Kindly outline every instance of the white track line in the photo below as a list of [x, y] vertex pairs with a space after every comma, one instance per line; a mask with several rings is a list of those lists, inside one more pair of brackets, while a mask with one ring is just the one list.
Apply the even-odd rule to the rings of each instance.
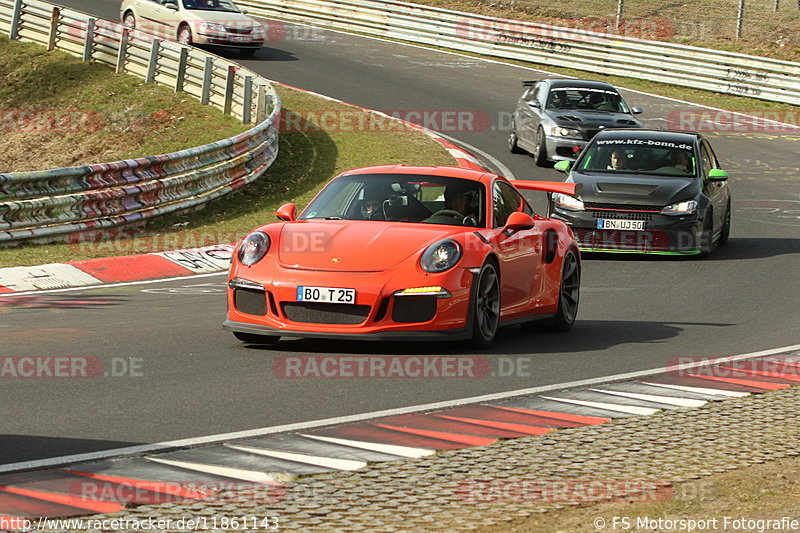
[[681, 407], [699, 407], [708, 403], [703, 400], [692, 399], [646, 394], [626, 392], [613, 390], [597, 389], [589, 389], [596, 392], [630, 398], [645, 401], [652, 402]]
[[[67, 464], [159, 452], [179, 448], [211, 444], [217, 444], [236, 439], [250, 438], [286, 432], [301, 431], [322, 427], [360, 422], [383, 417], [444, 409], [468, 405], [502, 400], [560, 390], [593, 386], [614, 381], [626, 381], [659, 374], [677, 372], [709, 365], [712, 358], [685, 364], [606, 376], [569, 382], [439, 402], [330, 418], [243, 431], [141, 445], [123, 448], [7, 464], [0, 466], [0, 473], [60, 466]], [[713, 359], [713, 364], [727, 363], [800, 349], [799, 344], [790, 346]]]
[[387, 444], [376, 443], [368, 441], [359, 441], [316, 435], [302, 434], [303, 437], [360, 449], [409, 458], [419, 458], [429, 456], [435, 454], [435, 450]]
[[249, 446], [241, 446], [229, 444], [225, 444], [226, 447], [232, 449], [248, 453], [266, 456], [309, 465], [330, 469], [347, 471], [360, 469], [366, 466], [368, 462], [333, 458], [272, 450]]
[[635, 415], [652, 415], [659, 411], [659, 409], [644, 407], [624, 405], [610, 403], [589, 401], [567, 398], [559, 397], [541, 396], [542, 398], [553, 401], [578, 405], [587, 407], [619, 412]]
[[293, 476], [249, 470], [191, 462], [163, 459], [151, 457], [146, 457], [147, 460], [169, 466], [235, 479], [256, 483], [268, 485], [274, 485], [289, 480]]
[[36, 295], [56, 293], [80, 291], [104, 289], [108, 288], [130, 286], [186, 280], [218, 276], [227, 275], [227, 271], [219, 271], [221, 272], [199, 274], [176, 277], [169, 278], [145, 280], [125, 282], [88, 286], [64, 288], [60, 289], [40, 290], [31, 291], [6, 293], [0, 294], [0, 298], [30, 295]]
[[744, 397], [751, 394], [747, 392], [735, 391], [707, 388], [658, 383], [641, 381], [640, 383], [647, 385], [664, 388], [710, 395], [725, 398], [735, 398]]

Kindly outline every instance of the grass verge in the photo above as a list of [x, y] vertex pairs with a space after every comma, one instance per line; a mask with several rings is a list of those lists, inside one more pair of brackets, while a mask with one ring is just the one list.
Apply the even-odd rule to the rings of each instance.
[[86, 62], [60, 51], [49, 52], [41, 45], [0, 38], [0, 172], [16, 172], [82, 165], [167, 153], [209, 143], [238, 134], [248, 128], [235, 119], [210, 106], [201, 105], [197, 100], [186, 94], [175, 94], [169, 88], [145, 83], [135, 76], [117, 74], [109, 67], [98, 63]]
[[[282, 130], [279, 156], [265, 176], [237, 192], [210, 203], [201, 210], [170, 215], [155, 220], [144, 229], [123, 230], [107, 239], [94, 242], [30, 245], [13, 248], [0, 249], [0, 266], [20, 266], [194, 247], [236, 241], [257, 226], [275, 220], [275, 210], [284, 203], [291, 201], [303, 207], [329, 179], [347, 169], [371, 165], [399, 163], [426, 165], [454, 165], [454, 160], [442, 145], [420, 131], [390, 124], [371, 113], [295, 90], [278, 88], [282, 98], [285, 120], [293, 126]], [[335, 131], [325, 131], [316, 123], [329, 113], [347, 117], [354, 126]]]
[[[800, 457], [775, 461], [676, 485], [669, 501], [632, 503], [625, 501], [579, 506], [571, 506], [525, 519], [517, 520], [504, 526], [479, 529], [480, 533], [595, 533], [605, 531], [649, 532], [656, 531], [695, 532], [728, 531], [750, 532], [761, 531], [797, 531], [800, 527]], [[779, 521], [784, 517], [795, 521], [794, 527], [775, 524], [767, 521]], [[684, 527], [666, 522], [668, 520], [684, 520]], [[662, 521], [661, 527], [654, 527], [659, 517]], [[743, 519], [748, 522], [733, 522]]]

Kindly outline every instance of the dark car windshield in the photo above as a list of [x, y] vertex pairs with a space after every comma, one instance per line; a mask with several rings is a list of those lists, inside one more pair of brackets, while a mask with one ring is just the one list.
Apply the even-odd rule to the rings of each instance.
[[344, 220], [393, 221], [484, 227], [485, 198], [484, 187], [478, 182], [456, 178], [418, 175], [372, 174], [342, 176], [328, 184], [300, 215], [300, 220], [318, 218]]
[[697, 158], [692, 145], [667, 141], [661, 141], [650, 139], [604, 139], [596, 141], [586, 148], [576, 166], [579, 171], [623, 174], [693, 177], [697, 175]]
[[630, 109], [622, 98], [620, 94], [615, 91], [611, 90], [584, 88], [555, 88], [550, 91], [546, 103], [546, 109], [562, 109], [602, 111], [624, 113], [630, 113]]
[[183, 0], [183, 5], [186, 10], [204, 10], [211, 11], [234, 12], [241, 12], [230, 0]]

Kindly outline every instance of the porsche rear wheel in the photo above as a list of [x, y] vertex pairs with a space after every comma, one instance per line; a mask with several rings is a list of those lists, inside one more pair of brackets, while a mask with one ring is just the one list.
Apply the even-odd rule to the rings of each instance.
[[571, 251], [565, 255], [563, 263], [557, 312], [553, 319], [552, 328], [557, 331], [567, 331], [572, 328], [576, 319], [578, 309], [580, 292], [580, 263], [575, 253]]
[[472, 322], [473, 326], [472, 341], [477, 347], [488, 347], [495, 339], [499, 324], [500, 310], [500, 286], [498, 273], [495, 265], [491, 262], [486, 262], [477, 277], [475, 293], [472, 302]]
[[246, 343], [251, 344], [272, 344], [277, 342], [280, 338], [280, 336], [266, 335], [262, 335], [240, 332], [233, 332], [234, 337], [239, 340]]

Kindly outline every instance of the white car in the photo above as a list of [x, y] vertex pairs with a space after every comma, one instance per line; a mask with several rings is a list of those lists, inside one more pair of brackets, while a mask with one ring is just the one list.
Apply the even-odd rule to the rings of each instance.
[[245, 14], [230, 0], [124, 0], [121, 5], [120, 13], [124, 25], [129, 28], [144, 31], [165, 39], [173, 39], [185, 44], [207, 45], [238, 49], [242, 54], [251, 55], [263, 46], [266, 36], [266, 30], [262, 24]]

